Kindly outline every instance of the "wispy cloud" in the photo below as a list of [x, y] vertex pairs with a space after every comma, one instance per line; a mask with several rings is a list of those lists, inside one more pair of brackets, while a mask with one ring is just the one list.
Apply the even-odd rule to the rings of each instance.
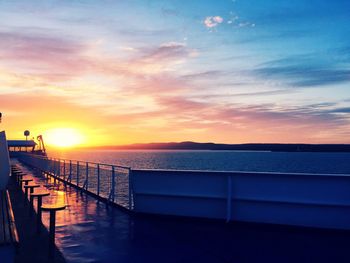
[[[17, 33], [1, 33], [2, 38], [0, 54], [3, 59], [1, 65], [7, 69], [2, 70], [3, 77], [0, 81], [2, 86], [0, 93], [12, 93], [25, 92], [34, 93], [39, 92], [46, 96], [60, 96], [74, 104], [95, 106], [98, 110], [110, 114], [115, 111], [128, 112], [151, 111], [157, 107], [152, 97], [156, 94], [175, 94], [185, 87], [184, 82], [167, 73], [174, 66], [183, 63], [188, 59], [197, 55], [197, 50], [187, 47], [184, 43], [174, 42], [163, 43], [158, 46], [150, 46], [137, 48], [127, 57], [121, 58], [117, 56], [113, 57], [105, 55], [93, 45], [79, 41], [67, 40], [63, 38], [52, 37], [48, 34], [29, 35]], [[117, 105], [114, 101], [120, 101]]]
[[350, 70], [338, 69], [311, 68], [305, 67], [306, 65], [300, 65], [300, 67], [296, 66], [291, 66], [268, 68], [262, 68], [255, 71], [262, 76], [273, 78], [277, 78], [284, 79], [288, 83], [293, 86], [300, 87], [317, 87], [321, 86], [339, 84], [347, 82], [350, 82]]
[[[152, 129], [155, 125], [148, 120], [162, 120], [161, 122], [157, 121], [157, 129], [158, 133], [177, 133], [182, 136], [189, 135], [186, 131], [197, 129], [212, 133], [213, 139], [220, 142], [220, 137], [229, 132], [234, 135], [238, 141], [252, 141], [248, 138], [259, 131], [259, 138], [255, 141], [269, 141], [278, 142], [283, 138], [284, 141], [295, 142], [307, 141], [316, 143], [329, 142], [331, 141], [329, 137], [323, 135], [328, 134], [341, 135], [350, 134], [350, 129], [346, 116], [337, 113], [340, 112], [345, 112], [349, 110], [342, 108], [337, 105], [325, 103], [308, 105], [302, 107], [298, 106], [292, 107], [282, 107], [277, 104], [270, 104], [246, 106], [239, 104], [226, 104], [220, 105], [210, 102], [200, 102], [181, 96], [172, 96], [170, 97], [160, 96], [155, 99], [160, 108], [150, 114], [141, 113], [117, 115], [113, 115], [115, 119], [122, 120], [127, 119], [129, 124], [134, 127]], [[336, 136], [333, 141], [337, 141]], [[214, 131], [218, 132], [216, 136]]]
[[136, 63], [153, 63], [151, 64], [160, 63], [175, 63], [184, 58], [192, 57], [197, 55], [197, 50], [188, 48], [184, 43], [172, 42], [167, 42], [169, 43], [164, 43], [157, 47], [149, 48], [145, 48], [140, 51], [144, 53], [139, 57], [135, 59]]
[[338, 66], [338, 61], [334, 60], [328, 60], [324, 56], [322, 61], [318, 58], [319, 54], [303, 54], [305, 55], [287, 57], [277, 60], [270, 61], [262, 65], [255, 70], [255, 73], [263, 77], [273, 78], [277, 79], [284, 80], [286, 84], [297, 87], [316, 87], [340, 84], [350, 82], [350, 69], [344, 68]]
[[223, 23], [224, 19], [220, 16], [209, 16], [205, 18], [203, 22], [206, 27], [209, 28], [213, 28], [219, 25], [219, 24]]
[[71, 72], [83, 72], [88, 64], [86, 59], [84, 56], [84, 52], [87, 47], [80, 42], [51, 36], [48, 34], [34, 34], [28, 35], [24, 33], [14, 32], [0, 32], [0, 36], [1, 40], [0, 45], [0, 56], [2, 60], [1, 65], [16, 69], [17, 75], [21, 72], [25, 75], [30, 74], [33, 76], [44, 76], [43, 78], [53, 77], [53, 79], [56, 77], [61, 80], [67, 77], [71, 76]]

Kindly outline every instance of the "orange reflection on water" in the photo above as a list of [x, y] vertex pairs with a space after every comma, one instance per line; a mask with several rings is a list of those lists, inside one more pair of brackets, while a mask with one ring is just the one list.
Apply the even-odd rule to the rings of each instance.
[[66, 199], [66, 194], [65, 192], [60, 190], [56, 190], [55, 192], [56, 196], [56, 201], [57, 205], [61, 205], [65, 204], [65, 205], [67, 204]]
[[62, 226], [66, 225], [67, 222], [74, 223], [74, 216], [73, 218], [70, 216], [68, 204], [69, 202], [66, 191], [62, 190], [54, 190], [53, 196], [54, 194], [54, 199], [51, 201], [58, 205], [66, 205], [66, 209], [62, 211], [57, 211], [56, 216], [56, 226]]

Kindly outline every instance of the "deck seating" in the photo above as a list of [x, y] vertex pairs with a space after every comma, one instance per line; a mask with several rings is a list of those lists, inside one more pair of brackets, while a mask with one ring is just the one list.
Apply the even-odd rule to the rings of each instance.
[[12, 172], [12, 173], [15, 177], [17, 183], [20, 184], [20, 180], [24, 177], [23, 176], [27, 175], [26, 174], [20, 171], [16, 172]]
[[36, 192], [33, 190], [40, 187], [40, 185], [35, 183], [34, 177], [29, 176], [25, 173], [18, 167], [12, 167], [12, 172], [16, 177], [17, 181], [22, 189], [22, 185], [24, 181], [23, 187], [25, 195], [25, 199], [29, 198], [30, 203], [29, 210], [30, 215], [34, 212], [34, 208], [33, 204], [36, 197], [37, 199], [37, 232], [39, 235], [42, 223], [41, 221], [42, 217], [42, 211], [50, 212], [49, 227], [49, 256], [51, 259], [54, 257], [55, 239], [55, 231], [56, 211], [64, 210], [66, 208], [66, 204], [42, 204], [43, 197], [51, 195], [50, 193], [45, 187], [41, 188]]
[[20, 179], [20, 186], [22, 189], [23, 181], [25, 185], [28, 185], [28, 183], [34, 180], [31, 178], [24, 178]]
[[30, 200], [31, 208], [30, 210], [32, 213], [33, 209], [34, 198], [37, 198], [37, 231], [39, 234], [40, 230], [41, 219], [42, 209], [41, 210], [42, 202], [42, 198], [50, 195], [50, 193], [46, 191], [41, 191], [34, 193], [30, 194]]
[[34, 184], [29, 184], [24, 186], [25, 192], [25, 196], [28, 200], [29, 197], [28, 192], [28, 189], [30, 194], [31, 194], [34, 192], [34, 188], [36, 188], [40, 187], [40, 185]]
[[64, 210], [65, 209], [67, 205], [65, 204], [46, 204], [41, 206], [42, 211], [50, 212], [50, 216], [49, 235], [49, 257], [52, 258], [54, 257], [54, 253], [55, 235], [55, 225], [56, 215], [56, 211]]

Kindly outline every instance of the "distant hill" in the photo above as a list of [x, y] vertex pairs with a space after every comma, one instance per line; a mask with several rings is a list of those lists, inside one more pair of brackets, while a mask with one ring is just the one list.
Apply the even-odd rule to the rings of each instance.
[[264, 151], [287, 152], [350, 152], [350, 144], [297, 144], [263, 143], [232, 144], [203, 143], [194, 142], [188, 141], [183, 142], [155, 143], [135, 144], [115, 146], [107, 146], [93, 147], [93, 149], [116, 150], [225, 150], [248, 151]]

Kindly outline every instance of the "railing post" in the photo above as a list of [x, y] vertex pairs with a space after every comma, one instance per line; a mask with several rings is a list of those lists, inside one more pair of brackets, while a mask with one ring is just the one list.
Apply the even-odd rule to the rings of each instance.
[[54, 178], [54, 184], [56, 184], [56, 165], [55, 158], [52, 158], [52, 167], [51, 178]]
[[57, 169], [58, 167], [57, 171], [57, 175], [60, 179], [61, 169], [61, 160], [59, 159], [57, 159], [57, 167], [58, 165]]
[[115, 199], [115, 168], [116, 167], [112, 166], [112, 175], [111, 188], [109, 196], [109, 200], [111, 201], [111, 199], [113, 203]]
[[68, 181], [71, 182], [72, 176], [72, 162], [70, 159], [69, 164], [69, 174]]
[[231, 214], [232, 198], [232, 179], [230, 175], [228, 175], [227, 178], [227, 209], [226, 222], [229, 222], [231, 219]]
[[112, 202], [116, 201], [115, 200], [115, 168], [116, 167], [112, 166]]
[[77, 170], [76, 183], [79, 188], [79, 174], [80, 168], [79, 161], [77, 161]]
[[48, 158], [47, 161], [48, 161], [47, 172], [48, 173], [52, 172], [51, 171], [52, 162], [51, 164], [51, 158]]
[[97, 164], [97, 194], [99, 197], [100, 193], [100, 166], [101, 165]]
[[53, 160], [51, 157], [49, 160], [49, 165], [50, 163], [49, 167], [50, 167], [48, 172], [51, 174], [52, 174], [53, 170]]
[[83, 189], [88, 190], [89, 175], [89, 166], [87, 161], [86, 164], [86, 174], [85, 183], [84, 181]]
[[66, 163], [64, 159], [63, 162], [63, 180], [66, 181]]
[[131, 177], [132, 172], [131, 168], [128, 168], [128, 188], [129, 192], [128, 190], [129, 200], [129, 210], [132, 210], [133, 205], [132, 202], [132, 192]]

